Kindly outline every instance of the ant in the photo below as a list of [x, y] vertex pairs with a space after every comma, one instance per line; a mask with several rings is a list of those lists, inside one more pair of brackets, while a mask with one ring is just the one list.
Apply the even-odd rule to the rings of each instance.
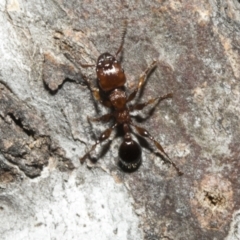
[[137, 88], [132, 93], [127, 96], [125, 89], [126, 77], [120, 62], [117, 59], [117, 55], [123, 50], [124, 37], [126, 30], [126, 23], [122, 33], [121, 43], [115, 55], [111, 55], [110, 53], [106, 52], [99, 56], [96, 64], [85, 65], [80, 63], [80, 66], [84, 68], [92, 67], [96, 67], [98, 88], [92, 86], [90, 80], [85, 77], [84, 78], [88, 85], [95, 99], [100, 102], [104, 106], [110, 108], [111, 112], [97, 118], [87, 118], [91, 121], [100, 122], [108, 122], [112, 119], [114, 119], [114, 124], [103, 132], [92, 147], [90, 149], [80, 160], [82, 164], [91, 152], [95, 149], [97, 145], [109, 138], [113, 130], [118, 126], [122, 126], [124, 134], [123, 142], [121, 144], [119, 148], [119, 162], [121, 167], [126, 170], [131, 171], [137, 169], [141, 162], [141, 148], [139, 144], [131, 138], [131, 126], [135, 129], [140, 136], [147, 138], [152, 141], [159, 151], [162, 156], [174, 166], [179, 175], [182, 175], [182, 173], [172, 160], [169, 157], [162, 147], [150, 134], [147, 130], [134, 124], [131, 118], [130, 112], [137, 110], [141, 110], [147, 106], [155, 102], [159, 102], [168, 98], [172, 98], [173, 94], [169, 93], [161, 97], [152, 98], [145, 102], [132, 105], [128, 105], [136, 96], [139, 90], [141, 89], [148, 74], [156, 65], [155, 59], [140, 76]]

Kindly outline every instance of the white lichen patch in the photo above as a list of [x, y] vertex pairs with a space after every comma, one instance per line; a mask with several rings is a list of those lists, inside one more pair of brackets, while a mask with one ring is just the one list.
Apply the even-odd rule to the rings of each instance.
[[21, 187], [15, 185], [0, 194], [0, 205], [1, 209], [0, 228], [1, 240], [18, 239], [37, 239], [92, 239], [96, 240], [109, 239], [142, 239], [141, 232], [138, 228], [139, 221], [133, 210], [130, 198], [124, 186], [115, 182], [112, 177], [98, 170], [94, 171], [88, 170], [84, 177], [83, 172], [79, 173], [75, 172], [71, 175], [55, 172], [47, 173], [43, 174], [44, 178], [32, 181], [27, 180], [22, 183]]

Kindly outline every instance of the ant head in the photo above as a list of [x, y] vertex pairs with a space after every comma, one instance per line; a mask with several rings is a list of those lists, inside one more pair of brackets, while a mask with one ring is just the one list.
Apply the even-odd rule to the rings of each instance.
[[96, 70], [100, 88], [105, 92], [110, 91], [116, 88], [118, 88], [124, 86], [126, 79], [125, 75], [120, 63], [116, 59], [114, 56], [106, 52], [100, 55], [97, 61]]

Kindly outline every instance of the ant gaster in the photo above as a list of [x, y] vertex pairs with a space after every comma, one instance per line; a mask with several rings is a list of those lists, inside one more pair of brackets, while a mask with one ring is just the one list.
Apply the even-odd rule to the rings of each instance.
[[103, 53], [98, 57], [97, 64], [86, 65], [80, 64], [84, 68], [96, 66], [96, 71], [98, 84], [98, 88], [93, 87], [89, 79], [85, 78], [94, 97], [98, 101], [106, 107], [110, 108], [111, 112], [98, 118], [88, 118], [90, 121], [107, 122], [114, 118], [114, 125], [103, 132], [95, 143], [85, 155], [79, 160], [82, 164], [88, 156], [96, 147], [99, 144], [110, 137], [112, 130], [118, 126], [123, 126], [124, 137], [119, 149], [119, 160], [122, 167], [127, 170], [135, 170], [141, 164], [141, 147], [131, 136], [131, 127], [135, 128], [135, 129], [140, 136], [147, 138], [152, 141], [157, 148], [161, 155], [173, 165], [180, 176], [182, 173], [166, 153], [161, 145], [151, 136], [147, 130], [134, 124], [129, 113], [135, 110], [141, 110], [147, 106], [155, 102], [159, 102], [165, 99], [173, 97], [171, 92], [161, 97], [152, 98], [146, 102], [141, 103], [137, 103], [133, 105], [128, 105], [136, 96], [138, 92], [141, 88], [148, 74], [156, 65], [156, 61], [153, 61], [140, 76], [137, 88], [128, 96], [127, 95], [124, 88], [126, 81], [126, 77], [123, 69], [120, 63], [117, 59], [117, 55], [121, 52], [123, 47], [124, 37], [126, 30], [126, 24], [125, 24], [122, 35], [121, 44], [118, 50], [114, 56], [107, 52]]

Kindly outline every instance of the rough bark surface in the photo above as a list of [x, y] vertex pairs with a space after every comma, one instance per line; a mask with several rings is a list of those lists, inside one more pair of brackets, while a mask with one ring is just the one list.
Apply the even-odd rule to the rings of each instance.
[[[218, 0], [122, 1], [116, 2], [91, 0], [75, 1], [35, 1], [1, 0], [0, 5], [0, 196], [0, 239], [149, 239], [205, 239], [240, 239], [240, 193], [239, 189], [240, 159], [240, 106], [240, 2], [236, 0]], [[132, 173], [123, 172], [118, 166], [118, 148], [122, 138], [117, 133], [117, 138], [112, 137], [110, 142], [98, 147], [92, 155], [98, 162], [88, 161], [80, 166], [79, 159], [91, 146], [108, 124], [89, 123], [86, 117], [102, 115], [107, 111], [95, 102], [82, 76], [90, 78], [96, 84], [95, 69], [82, 69], [78, 63], [93, 64], [100, 54], [107, 51], [115, 54], [121, 39], [121, 28], [125, 18], [129, 22], [121, 59], [127, 78], [127, 93], [131, 92], [137, 84], [138, 77], [153, 60], [157, 59], [157, 67], [149, 76], [137, 101], [143, 102], [151, 97], [160, 96], [170, 92], [174, 93], [173, 99], [163, 101], [151, 111], [145, 110], [134, 118], [138, 125], [145, 127], [163, 146], [165, 150], [185, 175], [179, 176], [171, 165], [159, 157], [154, 147], [142, 138], [138, 138], [143, 150], [142, 164], [138, 170]]]

